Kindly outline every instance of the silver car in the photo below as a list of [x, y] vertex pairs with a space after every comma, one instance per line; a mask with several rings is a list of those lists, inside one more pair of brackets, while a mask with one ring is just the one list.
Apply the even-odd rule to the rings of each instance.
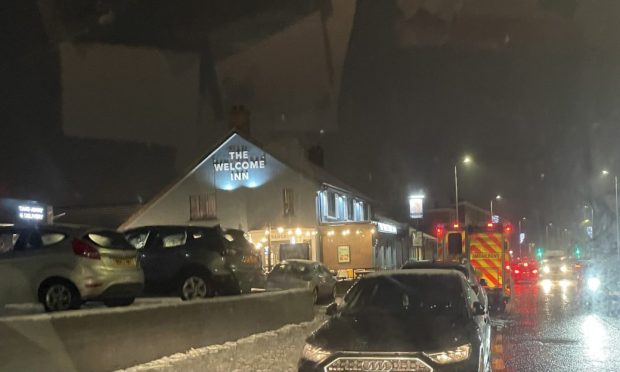
[[123, 235], [112, 230], [68, 225], [45, 225], [41, 226], [0, 226], [0, 305], [41, 301], [47, 312], [79, 308], [84, 301], [93, 300], [103, 301], [107, 306], [129, 306], [143, 289], [144, 281], [143, 273], [136, 260], [136, 251], [125, 239]]
[[327, 299], [332, 300], [335, 298], [337, 281], [332, 273], [328, 270], [326, 266], [319, 262], [300, 259], [289, 259], [278, 263], [268, 275], [267, 282], [267, 290], [279, 289], [304, 288], [312, 289], [315, 303], [322, 299]]

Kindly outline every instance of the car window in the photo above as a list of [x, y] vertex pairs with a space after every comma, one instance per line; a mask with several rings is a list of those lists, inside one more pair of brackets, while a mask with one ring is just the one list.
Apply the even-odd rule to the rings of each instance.
[[162, 238], [162, 244], [163, 248], [172, 248], [181, 246], [186, 243], [187, 236], [185, 231], [180, 232], [166, 233], [160, 233], [160, 237]]
[[126, 235], [126, 239], [127, 239], [129, 243], [137, 249], [143, 249], [145, 246], [149, 235], [149, 231], [139, 231], [137, 232], [133, 232]]
[[0, 254], [11, 252], [13, 251], [16, 244], [20, 236], [20, 232], [11, 231], [7, 231], [9, 232], [4, 232], [0, 233]]
[[311, 269], [311, 266], [304, 264], [300, 263], [296, 263], [291, 265], [292, 273], [296, 275], [302, 275], [310, 273]]
[[126, 239], [123, 235], [117, 232], [113, 231], [100, 231], [87, 234], [85, 238], [100, 247], [105, 248], [113, 249], [130, 250], [135, 249]]
[[55, 232], [47, 232], [40, 235], [41, 241], [43, 246], [50, 246], [58, 243], [66, 239], [67, 235], [63, 233]]

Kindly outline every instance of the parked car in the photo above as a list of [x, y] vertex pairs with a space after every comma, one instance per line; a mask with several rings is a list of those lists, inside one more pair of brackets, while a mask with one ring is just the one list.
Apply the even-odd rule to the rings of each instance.
[[479, 279], [471, 263], [467, 262], [462, 263], [454, 262], [450, 262], [423, 260], [421, 261], [409, 261], [403, 265], [402, 269], [433, 269], [452, 270], [456, 270], [460, 272], [464, 275], [471, 287], [478, 296], [480, 302], [484, 305], [485, 309], [488, 309], [488, 297], [484, 287], [487, 283], [483, 280]]
[[332, 317], [307, 339], [298, 366], [299, 372], [318, 371], [370, 370], [437, 371], [489, 371], [491, 360], [491, 328], [488, 314], [462, 273], [455, 270], [418, 269], [383, 272], [369, 275], [355, 284], [345, 296], [341, 305], [329, 304], [326, 313]]
[[268, 275], [267, 280], [267, 289], [307, 288], [312, 290], [315, 303], [322, 299], [328, 298], [334, 300], [336, 293], [336, 285], [337, 281], [333, 274], [324, 264], [315, 261], [298, 259], [291, 259], [282, 261], [276, 265]]
[[146, 226], [125, 231], [125, 235], [130, 243], [139, 251], [139, 259], [145, 275], [145, 292], [155, 294], [166, 294], [175, 293], [184, 300], [211, 297], [217, 294], [236, 294], [249, 292], [253, 286], [260, 285], [262, 274], [261, 262], [253, 246], [246, 240], [241, 230], [224, 230], [219, 227], [175, 226]]
[[84, 301], [101, 300], [108, 306], [123, 306], [130, 305], [143, 289], [143, 272], [137, 264], [136, 250], [126, 241], [123, 235], [115, 231], [93, 227], [62, 225], [41, 225], [37, 226], [8, 226], [0, 227], [0, 271], [2, 278], [0, 282], [0, 304], [35, 302], [40, 301], [48, 312], [79, 308]]

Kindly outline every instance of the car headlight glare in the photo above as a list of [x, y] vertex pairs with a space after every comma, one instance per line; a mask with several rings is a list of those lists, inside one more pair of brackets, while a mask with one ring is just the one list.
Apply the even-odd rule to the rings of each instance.
[[306, 343], [303, 349], [302, 354], [302, 358], [306, 359], [315, 363], [320, 363], [326, 359], [332, 354], [330, 352], [312, 344]]
[[436, 363], [444, 365], [444, 364], [448, 364], [460, 362], [466, 360], [470, 357], [471, 351], [471, 344], [467, 344], [456, 347], [456, 348], [434, 353], [423, 353], [428, 357]]
[[548, 274], [550, 272], [550, 268], [548, 266], [544, 266], [542, 270], [544, 272], [542, 273]]
[[587, 286], [589, 290], [594, 292], [598, 290], [601, 284], [599, 279], [595, 277], [590, 277], [592, 278], [588, 278], [587, 282]]
[[564, 273], [568, 271], [567, 267], [565, 266], [567, 265], [563, 265], [560, 267], [560, 271]]

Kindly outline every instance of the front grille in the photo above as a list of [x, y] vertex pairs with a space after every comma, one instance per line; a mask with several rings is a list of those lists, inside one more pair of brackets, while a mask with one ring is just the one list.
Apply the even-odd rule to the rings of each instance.
[[431, 367], [418, 358], [406, 357], [340, 357], [328, 364], [325, 368], [325, 372], [371, 372], [375, 371], [394, 372], [430, 372], [434, 370]]

